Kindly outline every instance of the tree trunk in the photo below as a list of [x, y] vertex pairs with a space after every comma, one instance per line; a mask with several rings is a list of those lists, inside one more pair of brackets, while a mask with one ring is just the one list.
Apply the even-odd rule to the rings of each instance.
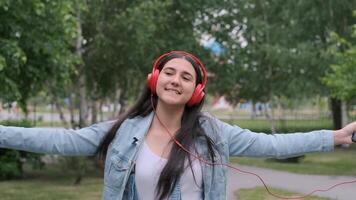
[[37, 124], [37, 103], [35, 102], [33, 106], [33, 110], [34, 118], [33, 117], [34, 126], [38, 125]]
[[[84, 65], [80, 64], [82, 65], [78, 66], [79, 72], [79, 82], [78, 80], [79, 88], [79, 97], [80, 101], [79, 106], [79, 127], [85, 127], [86, 125], [86, 121], [88, 114], [88, 110], [87, 105], [88, 105], [86, 97], [86, 78], [85, 74]], [[82, 44], [83, 37], [82, 35], [81, 18], [80, 11], [78, 8], [77, 13], [77, 28], [78, 36], [76, 42], [76, 53], [80, 59], [82, 56], [83, 51]]]
[[[348, 119], [347, 104], [345, 101], [341, 101], [341, 117], [342, 115], [341, 123], [342, 127], [346, 126], [348, 123]], [[344, 148], [347, 148], [351, 145], [347, 144], [342, 144], [341, 146]]]
[[[87, 95], [86, 86], [85, 66], [81, 63], [78, 67], [79, 75], [78, 80], [79, 102], [79, 121], [78, 128], [81, 128], [86, 126], [86, 120], [88, 116], [88, 104], [86, 96]], [[79, 5], [77, 5], [76, 13], [77, 15], [77, 28], [78, 36], [76, 42], [76, 53], [79, 59], [82, 59], [83, 48], [82, 47], [83, 35], [82, 37], [81, 16], [81, 11]], [[78, 164], [78, 168], [76, 170], [76, 178], [74, 184], [78, 186], [81, 182], [85, 173], [85, 171], [86, 167], [84, 162], [85, 158], [76, 157], [74, 158], [74, 162]], [[77, 4], [79, 4], [78, 1]]]
[[68, 123], [66, 119], [63, 111], [61, 106], [57, 100], [54, 100], [54, 103], [58, 113], [59, 113], [59, 116], [61, 121], [65, 127], [68, 127]]
[[70, 119], [71, 126], [74, 130], [77, 126], [75, 118], [75, 94], [71, 93], [70, 97], [69, 98], [70, 103], [69, 103]]
[[91, 116], [91, 122], [92, 124], [97, 123], [98, 107], [98, 102], [95, 100], [92, 101], [91, 111], [92, 115]]
[[256, 103], [254, 102], [252, 102], [252, 106], [251, 119], [253, 119], [257, 116], [256, 111]]
[[346, 126], [348, 123], [348, 117], [347, 106], [347, 102], [345, 101], [341, 101], [341, 117], [342, 115], [341, 123], [342, 127]]
[[[267, 109], [267, 107], [265, 107], [265, 111], [266, 117], [270, 123], [271, 127], [271, 133], [276, 133], [276, 129], [274, 117], [275, 117], [274, 110], [273, 106], [269, 106], [271, 107], [271, 115], [269, 115], [269, 113]], [[270, 105], [272, 104], [271, 102]]]
[[125, 112], [126, 110], [127, 103], [125, 97], [126, 95], [124, 91], [121, 91], [120, 97], [119, 101], [120, 107], [119, 115]]
[[342, 128], [342, 120], [341, 105], [341, 101], [337, 99], [333, 98], [331, 98], [331, 105], [333, 121], [334, 130], [337, 130]]
[[104, 116], [103, 111], [103, 107], [102, 109], [104, 101], [105, 100], [100, 100], [99, 106], [100, 120], [101, 121], [105, 120], [104, 119], [104, 117], [103, 114]]
[[81, 72], [81, 74], [79, 78], [79, 97], [80, 101], [79, 106], [79, 128], [87, 126], [86, 125], [86, 121], [88, 116], [88, 112], [87, 105], [88, 105], [86, 97], [85, 79], [85, 77]]
[[83, 178], [82, 174], [78, 173], [74, 182], [74, 185], [80, 185], [80, 184], [82, 180], [82, 176]]
[[[118, 116], [119, 112], [120, 112], [122, 107], [120, 103], [121, 96], [122, 90], [120, 89], [119, 88], [116, 92], [114, 99], [114, 106], [112, 116], [112, 118], [116, 118], [114, 117]], [[120, 109], [119, 107], [120, 105]]]

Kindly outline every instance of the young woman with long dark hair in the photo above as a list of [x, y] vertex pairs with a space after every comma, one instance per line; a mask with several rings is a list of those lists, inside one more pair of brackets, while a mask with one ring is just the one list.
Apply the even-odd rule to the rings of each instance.
[[147, 85], [133, 107], [113, 121], [99, 123], [79, 130], [50, 129], [9, 127], [0, 126], [0, 147], [17, 149], [35, 152], [68, 155], [92, 155], [97, 154], [99, 158], [105, 161], [104, 184], [103, 200], [117, 200], [121, 199], [138, 200], [168, 199], [173, 200], [199, 200], [203, 199], [212, 200], [226, 199], [226, 168], [222, 164], [228, 163], [230, 156], [279, 157], [289, 157], [317, 151], [331, 151], [334, 145], [345, 144], [351, 144], [355, 139], [356, 123], [351, 123], [342, 129], [335, 131], [322, 130], [305, 133], [266, 135], [262, 133], [256, 133], [222, 122], [211, 116], [201, 112], [205, 96], [204, 92], [207, 81], [207, 76], [203, 63], [194, 55], [181, 51], [173, 51], [162, 55], [154, 62], [152, 73], [148, 76]]

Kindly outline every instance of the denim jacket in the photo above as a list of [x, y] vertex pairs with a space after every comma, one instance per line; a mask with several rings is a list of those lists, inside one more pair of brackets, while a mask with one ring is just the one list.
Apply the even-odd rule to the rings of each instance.
[[[215, 159], [217, 163], [228, 163], [230, 156], [275, 157], [279, 158], [295, 156], [310, 152], [323, 151], [329, 151], [333, 149], [333, 138], [332, 131], [323, 130], [306, 133], [284, 134], [275, 134], [269, 135], [261, 133], [255, 133], [237, 126], [232, 126], [207, 115], [201, 119], [201, 124], [206, 133], [214, 142], [218, 151]], [[79, 130], [73, 130], [46, 128], [30, 128], [10, 127], [0, 126], [0, 148], [9, 148], [41, 153], [57, 154], [64, 155], [94, 155], [100, 143], [105, 135], [115, 122], [113, 121], [99, 123]], [[105, 164], [103, 200], [137, 199], [135, 187], [133, 170], [138, 151], [142, 144], [153, 118], [153, 113], [143, 117], [137, 117], [125, 120], [120, 127], [113, 141], [109, 146]], [[222, 200], [226, 199], [226, 167], [219, 165], [215, 165], [214, 168], [210, 165], [202, 163], [203, 187], [204, 192], [203, 196], [205, 200]], [[208, 159], [208, 152], [205, 140], [199, 137], [196, 142], [198, 154], [205, 159]], [[180, 185], [177, 184], [169, 198], [171, 200], [180, 200]]]

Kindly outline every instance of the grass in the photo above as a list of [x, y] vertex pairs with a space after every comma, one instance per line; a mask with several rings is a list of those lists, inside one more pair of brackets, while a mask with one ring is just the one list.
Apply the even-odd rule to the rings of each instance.
[[299, 163], [284, 163], [272, 161], [268, 159], [253, 158], [235, 157], [231, 158], [231, 162], [240, 164], [274, 169], [297, 173], [308, 174], [333, 175], [343, 175], [356, 176], [356, 161], [355, 157], [356, 151], [356, 147], [354, 145], [348, 149], [344, 149], [338, 148], [334, 150], [336, 151], [325, 153], [317, 153], [307, 154], [305, 158]]
[[33, 170], [26, 166], [25, 169], [25, 178], [20, 180], [2, 181], [0, 183], [0, 200], [97, 200], [102, 198], [103, 179], [101, 173], [97, 171], [90, 171], [88, 175], [84, 177], [81, 184], [77, 186], [73, 185], [74, 181], [74, 173], [63, 170], [58, 166], [54, 165], [47, 165], [44, 170]]
[[40, 179], [8, 181], [4, 182], [0, 182], [0, 195], [2, 200], [97, 200], [101, 198], [103, 183], [102, 178], [96, 178], [90, 177], [84, 179], [81, 185], [77, 186], [72, 185], [69, 179], [65, 180], [51, 179]]
[[[241, 189], [235, 192], [238, 200], [276, 200], [279, 198], [274, 197], [267, 193], [267, 192], [264, 187], [256, 187], [258, 188], [248, 189]], [[280, 196], [289, 196], [287, 197], [294, 196], [301, 196], [301, 194], [294, 193], [284, 190], [272, 188], [269, 188], [273, 194], [276, 194]], [[329, 200], [329, 198], [325, 198], [313, 196], [309, 196], [311, 197], [302, 198], [305, 200]]]

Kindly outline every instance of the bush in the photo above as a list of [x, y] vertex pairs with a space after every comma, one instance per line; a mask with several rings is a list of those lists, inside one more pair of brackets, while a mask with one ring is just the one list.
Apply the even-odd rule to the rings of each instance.
[[13, 178], [20, 177], [22, 174], [22, 168], [20, 156], [19, 152], [14, 150], [10, 150], [0, 149], [0, 180], [12, 179]]
[[[35, 169], [40, 169], [44, 167], [44, 163], [41, 160], [41, 156], [42, 155], [33, 153], [22, 151], [6, 149], [0, 149], [0, 180], [5, 180], [24, 177], [23, 176], [23, 164], [28, 163]], [[11, 121], [7, 120], [9, 121], [4, 121], [0, 124], [7, 126], [8, 126], [31, 127], [32, 125], [31, 121], [27, 120], [15, 121]]]
[[305, 155], [300, 155], [302, 156], [298, 156], [287, 158], [279, 159], [275, 158], [271, 158], [267, 159], [267, 161], [272, 162], [287, 163], [300, 163], [305, 157]]

